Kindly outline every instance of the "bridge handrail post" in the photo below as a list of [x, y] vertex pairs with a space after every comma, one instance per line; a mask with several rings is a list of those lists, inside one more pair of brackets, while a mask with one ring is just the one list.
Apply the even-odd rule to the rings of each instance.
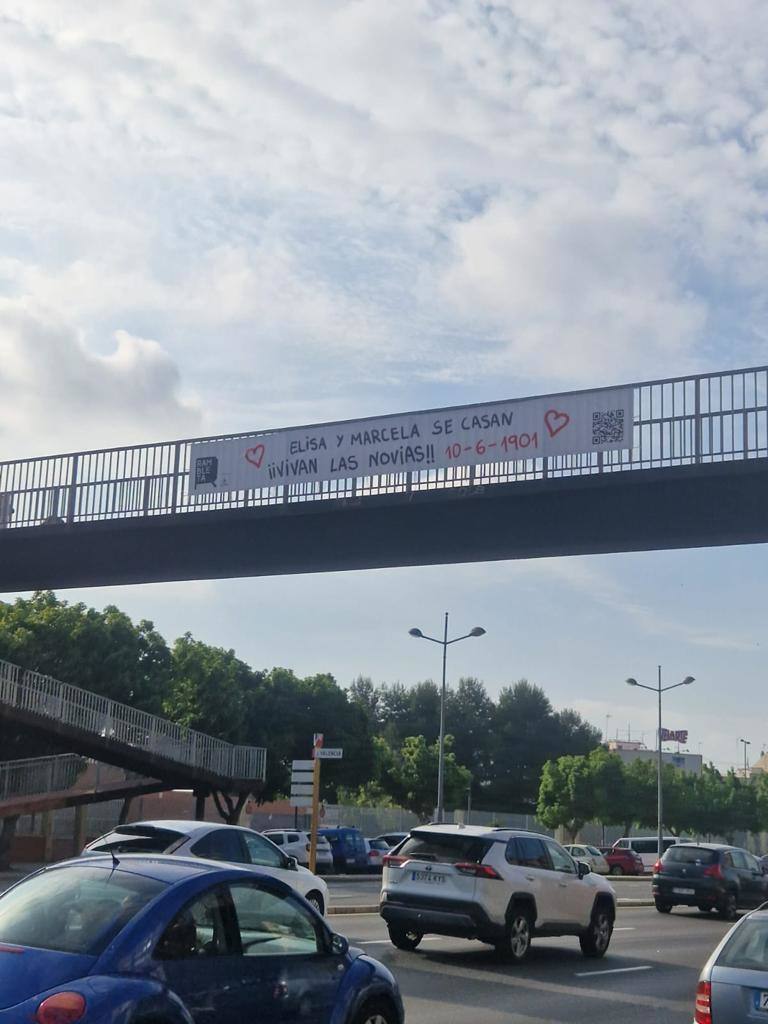
[[694, 401], [693, 447], [694, 461], [695, 464], [700, 464], [701, 458], [701, 378], [697, 376], [695, 380]]
[[76, 514], [77, 498], [78, 475], [80, 455], [79, 453], [74, 455], [72, 459], [67, 508], [66, 520], [68, 524], [74, 523]]
[[172, 483], [171, 504], [171, 514], [177, 513], [179, 481], [179, 472], [181, 452], [181, 446], [182, 442], [176, 442], [175, 446]]

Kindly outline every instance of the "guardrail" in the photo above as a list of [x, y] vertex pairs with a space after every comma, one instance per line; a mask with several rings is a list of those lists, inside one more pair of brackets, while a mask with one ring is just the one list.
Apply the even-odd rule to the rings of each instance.
[[0, 762], [0, 801], [12, 797], [20, 797], [69, 790], [87, 766], [87, 760], [76, 754], [69, 753], [57, 755]]
[[227, 779], [264, 780], [266, 770], [266, 748], [233, 745], [115, 701], [4, 661], [0, 661], [0, 703], [28, 712], [38, 717], [55, 720], [110, 741], [146, 751], [169, 762], [201, 769]]
[[628, 385], [635, 389], [634, 447], [621, 451], [531, 458], [462, 467], [286, 485], [221, 494], [191, 494], [188, 488], [190, 449], [194, 441], [261, 436], [280, 431], [249, 432], [205, 438], [99, 450], [0, 463], [0, 527], [11, 528], [153, 516], [379, 495], [657, 468], [768, 457], [768, 366], [698, 375]]

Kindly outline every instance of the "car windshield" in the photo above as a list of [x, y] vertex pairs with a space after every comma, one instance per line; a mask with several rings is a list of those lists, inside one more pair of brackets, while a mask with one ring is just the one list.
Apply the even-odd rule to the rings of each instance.
[[398, 855], [415, 859], [447, 863], [467, 862], [480, 863], [491, 845], [490, 841], [482, 837], [445, 834], [415, 832], [410, 836], [399, 850]]
[[768, 967], [768, 917], [752, 917], [747, 919], [735, 929], [730, 940], [723, 949], [716, 962], [718, 966], [724, 966], [765, 971]]
[[118, 932], [148, 903], [166, 887], [167, 883], [118, 870], [78, 866], [41, 873], [24, 881], [0, 897], [0, 942], [58, 951], [96, 956], [101, 953]]
[[672, 846], [664, 856], [663, 861], [667, 863], [700, 864], [706, 865], [714, 863], [717, 859], [718, 851], [688, 845]]
[[602, 856], [601, 852], [596, 847], [592, 846], [587, 846], [586, 849], [591, 855], [599, 857]]

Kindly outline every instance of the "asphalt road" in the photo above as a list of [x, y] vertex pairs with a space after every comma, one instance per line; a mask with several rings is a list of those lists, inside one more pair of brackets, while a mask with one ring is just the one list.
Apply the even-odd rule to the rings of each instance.
[[520, 968], [498, 962], [490, 948], [475, 942], [427, 936], [415, 953], [396, 950], [389, 942], [383, 921], [376, 915], [331, 915], [331, 925], [367, 952], [384, 962], [396, 975], [404, 996], [408, 1024], [545, 1024], [646, 1023], [651, 1019], [668, 1024], [691, 1024], [698, 971], [729, 926], [715, 917], [676, 908], [671, 915], [661, 915], [651, 908], [620, 910], [612, 942], [605, 959], [592, 960], [582, 957], [576, 938], [534, 940], [529, 960]]

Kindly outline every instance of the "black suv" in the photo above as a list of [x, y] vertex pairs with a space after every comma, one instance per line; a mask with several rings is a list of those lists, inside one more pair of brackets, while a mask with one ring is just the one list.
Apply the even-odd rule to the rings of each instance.
[[753, 909], [768, 900], [768, 879], [759, 860], [743, 849], [724, 845], [705, 843], [686, 843], [670, 847], [653, 868], [652, 888], [656, 909], [662, 913], [669, 913], [674, 905], [695, 906], [704, 913], [714, 909], [725, 919], [733, 920], [738, 909]]

